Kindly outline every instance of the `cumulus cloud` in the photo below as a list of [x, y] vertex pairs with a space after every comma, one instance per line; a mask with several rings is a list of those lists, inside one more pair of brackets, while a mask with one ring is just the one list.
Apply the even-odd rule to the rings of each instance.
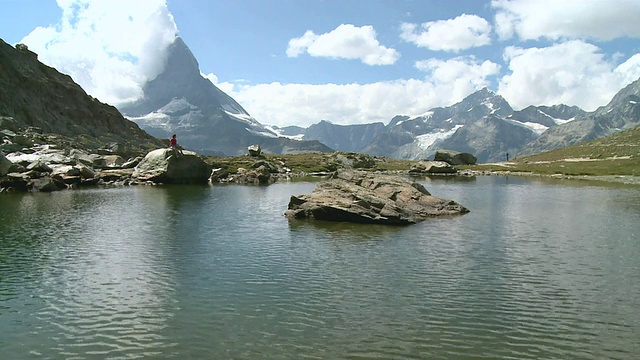
[[463, 14], [453, 19], [436, 21], [424, 23], [420, 25], [409, 23], [403, 23], [401, 26], [401, 38], [406, 41], [413, 43], [420, 47], [425, 47], [431, 50], [437, 50], [458, 52], [458, 51], [490, 44], [491, 25], [483, 18], [476, 15]]
[[290, 57], [296, 57], [306, 52], [310, 55], [316, 57], [324, 57], [346, 59], [358, 59], [368, 65], [387, 65], [394, 64], [400, 57], [400, 53], [394, 49], [385, 47], [378, 42], [376, 32], [372, 26], [366, 26], [358, 27], [351, 24], [342, 24], [330, 32], [318, 35], [309, 29], [302, 37], [290, 39], [286, 53]]
[[251, 114], [262, 123], [279, 126], [296, 125], [307, 127], [321, 120], [329, 120], [337, 124], [359, 124], [377, 122], [387, 123], [395, 114], [416, 115], [438, 106], [447, 106], [461, 100], [471, 93], [489, 84], [488, 77], [497, 74], [500, 66], [488, 61], [481, 62], [471, 58], [460, 58], [445, 61], [429, 60], [415, 65], [427, 73], [424, 80], [417, 79], [401, 80], [363, 84], [325, 84], [319, 85], [274, 83], [254, 85], [240, 85], [223, 82], [214, 84], [237, 100]]
[[51, 27], [39, 27], [35, 29], [21, 41], [33, 51], [39, 54], [39, 60], [69, 75], [90, 94], [104, 102], [118, 104], [134, 100], [142, 95], [142, 87], [147, 80], [155, 78], [163, 69], [166, 56], [166, 49], [175, 39], [177, 28], [173, 18], [167, 8], [165, 0], [143, 0], [134, 2], [127, 0], [93, 1], [84, 0], [58, 0], [58, 5], [63, 11], [61, 22]]
[[609, 40], [625, 36], [634, 37], [640, 37], [640, 29], [637, 18], [640, 13], [640, 1], [634, 0], [598, 1], [583, 1], [571, 0], [567, 1], [549, 0], [538, 0], [534, 1], [522, 0], [492, 0], [492, 6], [496, 11], [495, 21], [496, 31], [501, 39], [508, 39], [516, 35], [523, 40], [546, 38], [554, 40], [561, 39], [584, 39]]
[[489, 86], [490, 82], [488, 78], [499, 74], [500, 70], [500, 65], [487, 60], [481, 62], [471, 55], [467, 57], [459, 57], [446, 60], [432, 59], [415, 62], [416, 68], [427, 73], [427, 77], [442, 90], [447, 89], [443, 93], [454, 99], [463, 97], [478, 89]]
[[598, 47], [580, 40], [574, 40], [543, 48], [531, 48], [509, 47], [504, 50], [504, 58], [510, 68], [510, 74], [504, 76], [499, 83], [499, 93], [517, 109], [530, 105], [546, 104], [550, 105], [562, 103], [570, 105], [576, 105], [586, 110], [591, 111], [608, 102], [616, 92], [640, 76], [640, 55], [635, 55], [617, 67], [612, 61], [608, 61]]

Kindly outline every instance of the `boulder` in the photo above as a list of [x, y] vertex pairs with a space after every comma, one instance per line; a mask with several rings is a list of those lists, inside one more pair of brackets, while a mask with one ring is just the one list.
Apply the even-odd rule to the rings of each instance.
[[239, 168], [237, 173], [234, 177], [234, 182], [244, 184], [267, 184], [274, 181], [268, 168], [264, 165], [261, 165], [256, 168], [249, 169]]
[[12, 172], [3, 177], [0, 177], [0, 191], [27, 191], [29, 183], [29, 177], [23, 174], [19, 173], [14, 173]]
[[336, 169], [338, 168], [351, 169], [374, 169], [377, 165], [376, 159], [370, 155], [366, 154], [355, 153], [351, 152], [352, 153], [336, 153], [332, 155], [332, 159]]
[[212, 170], [211, 177], [211, 182], [221, 182], [221, 180], [226, 178], [230, 175], [229, 174], [228, 170], [224, 168], [215, 168]]
[[204, 184], [208, 183], [211, 173], [211, 166], [205, 163], [196, 153], [188, 151], [180, 151], [175, 149], [161, 148], [149, 152], [139, 164], [135, 168], [133, 172], [132, 177], [141, 181], [150, 181], [158, 183], [177, 183], [181, 184], [190, 183], [200, 183]]
[[0, 152], [0, 176], [6, 176], [13, 163], [9, 160]]
[[403, 176], [379, 174], [361, 171], [335, 172], [330, 179], [319, 184], [311, 194], [291, 197], [285, 216], [294, 219], [310, 218], [320, 220], [362, 223], [374, 223], [394, 225], [405, 225], [417, 223], [430, 217], [446, 215], [463, 214], [469, 212], [467, 208], [453, 201], [432, 196], [421, 184], [414, 182]]
[[140, 162], [142, 159], [143, 158], [139, 156], [128, 160], [121, 165], [121, 168], [127, 169], [131, 168], [135, 168]]
[[457, 173], [457, 170], [448, 163], [441, 161], [423, 161], [425, 160], [414, 163], [409, 171], [410, 174], [450, 174]]
[[25, 169], [44, 173], [50, 173], [54, 170], [53, 169], [43, 161], [39, 160], [36, 160], [28, 165]]
[[125, 163], [125, 161], [121, 156], [117, 155], [105, 155], [104, 157], [105, 163], [107, 167], [119, 167]]
[[55, 176], [53, 177], [43, 177], [30, 180], [28, 185], [31, 191], [48, 192], [57, 191], [62, 190], [67, 188], [67, 185], [62, 178]]
[[451, 165], [475, 165], [478, 159], [473, 155], [469, 153], [465, 153], [452, 150], [439, 150], [435, 152], [434, 161], [442, 161], [447, 163]]
[[248, 154], [251, 156], [260, 156], [261, 154], [261, 149], [259, 145], [255, 144], [254, 145], [250, 145], [248, 148]]

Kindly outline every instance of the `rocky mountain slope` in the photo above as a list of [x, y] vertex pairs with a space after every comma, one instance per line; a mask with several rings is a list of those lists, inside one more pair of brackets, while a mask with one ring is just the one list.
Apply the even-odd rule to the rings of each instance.
[[14, 132], [29, 131], [33, 133], [51, 133], [56, 135], [59, 141], [65, 141], [68, 146], [90, 150], [100, 149], [125, 155], [148, 150], [166, 144], [141, 130], [135, 123], [124, 118], [115, 107], [105, 104], [90, 96], [69, 76], [39, 62], [36, 54], [30, 51], [23, 45], [11, 46], [0, 39], [0, 127]]
[[640, 125], [640, 78], [618, 92], [607, 105], [599, 108], [591, 113], [585, 113], [574, 121], [547, 130], [539, 137], [525, 146], [521, 151], [519, 155], [529, 155], [560, 148], [595, 139], [615, 133], [625, 129], [633, 128]]
[[324, 130], [330, 126], [324, 121], [303, 131], [304, 138], [317, 140], [331, 144], [332, 148], [342, 151], [355, 151], [373, 155], [415, 160], [429, 158], [439, 149], [450, 149], [463, 152], [469, 152], [476, 156], [479, 162], [503, 161], [509, 153], [513, 157], [541, 152], [604, 136], [640, 124], [640, 109], [636, 106], [640, 98], [640, 79], [621, 90], [608, 105], [589, 113], [575, 106], [560, 105], [548, 106], [531, 106], [515, 112], [505, 99], [485, 88], [474, 93], [452, 106], [435, 108], [419, 116], [395, 116], [384, 129], [375, 128], [375, 135], [368, 144], [358, 147], [361, 143], [336, 135], [350, 133], [352, 127], [366, 128], [374, 124], [345, 126], [332, 125], [336, 130], [320, 132], [314, 129], [321, 125]]
[[145, 85], [143, 98], [133, 103], [119, 106], [120, 111], [149, 133], [158, 137], [168, 138], [174, 133], [178, 134], [178, 140], [182, 146], [206, 155], [235, 155], [246, 154], [248, 145], [257, 144], [266, 152], [279, 154], [284, 153], [312, 151], [330, 151], [331, 149], [317, 141], [298, 141], [278, 136], [274, 131], [262, 125], [247, 113], [243, 107], [201, 75], [197, 61], [183, 40], [178, 37], [168, 50], [169, 54], [164, 71]]
[[368, 144], [377, 136], [384, 131], [385, 127], [383, 123], [377, 123], [354, 125], [347, 126], [334, 124], [324, 120], [316, 124], [312, 125], [308, 128], [304, 130], [304, 134], [303, 139], [310, 140], [317, 140], [327, 145], [333, 149], [340, 148], [341, 151], [347, 151], [351, 152], [358, 151]]

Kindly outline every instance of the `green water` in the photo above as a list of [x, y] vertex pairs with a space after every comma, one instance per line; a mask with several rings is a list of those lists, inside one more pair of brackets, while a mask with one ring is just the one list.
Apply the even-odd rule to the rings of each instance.
[[68, 191], [46, 194], [0, 194], [0, 359], [99, 359], [103, 358], [248, 359], [636, 359], [640, 353], [640, 190], [636, 188], [593, 186], [569, 182], [535, 181], [510, 177], [481, 177], [468, 181], [421, 179], [431, 194], [455, 200], [472, 210], [468, 215], [432, 220], [408, 227], [393, 227], [290, 221], [283, 217], [290, 195], [309, 193], [317, 184], [310, 182], [277, 184], [264, 187], [240, 186], [187, 187], [137, 187]]

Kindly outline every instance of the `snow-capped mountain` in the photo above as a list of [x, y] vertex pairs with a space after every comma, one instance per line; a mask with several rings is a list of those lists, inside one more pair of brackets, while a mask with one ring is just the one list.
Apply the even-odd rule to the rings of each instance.
[[[349, 133], [350, 126], [335, 125], [325, 121], [321, 122], [323, 132], [310, 131], [315, 125], [306, 130], [304, 138], [330, 143], [332, 148], [337, 150], [362, 152], [367, 154], [414, 160], [430, 158], [439, 149], [448, 149], [472, 153], [477, 157], [479, 162], [500, 161], [505, 159], [507, 153], [514, 157], [529, 143], [535, 140], [548, 130], [582, 118], [589, 113], [575, 106], [560, 105], [548, 106], [531, 106], [519, 111], [514, 111], [506, 100], [492, 91], [484, 88], [468, 96], [456, 104], [446, 107], [438, 107], [416, 116], [397, 115], [382, 129], [376, 128], [376, 135], [367, 143], [358, 148], [357, 142], [334, 135]], [[356, 125], [365, 129], [367, 125]], [[327, 129], [333, 127], [332, 131]]]
[[640, 78], [619, 91], [606, 106], [601, 107], [590, 113], [586, 113], [571, 122], [550, 128], [524, 147], [519, 154], [526, 155], [534, 154], [591, 140], [640, 125]]
[[508, 152], [512, 156], [530, 154], [568, 145], [606, 135], [618, 130], [639, 124], [640, 79], [619, 92], [608, 105], [589, 114], [575, 106], [560, 105], [548, 106], [531, 106], [515, 112], [504, 98], [485, 88], [448, 107], [438, 107], [415, 116], [401, 115], [392, 118], [387, 126], [380, 123], [353, 125], [337, 125], [325, 120], [306, 129], [295, 126], [281, 128], [264, 126], [244, 110], [242, 106], [202, 76], [195, 58], [182, 39], [177, 38], [170, 48], [165, 71], [145, 86], [143, 99], [120, 107], [121, 111], [155, 137], [166, 138], [177, 132], [179, 141], [184, 146], [204, 154], [237, 155], [246, 153], [247, 146], [258, 143], [266, 153], [279, 153], [340, 150], [358, 152], [395, 158], [414, 159], [430, 158], [439, 148], [469, 152], [475, 155], [479, 162], [501, 161]]
[[148, 82], [143, 89], [144, 97], [136, 102], [119, 106], [119, 110], [151, 135], [161, 138], [168, 138], [175, 132], [178, 136], [178, 141], [183, 147], [194, 150], [202, 154], [221, 155], [237, 155], [246, 154], [248, 145], [259, 144], [264, 151], [271, 153], [282, 153], [312, 151], [331, 151], [327, 146], [316, 141], [298, 141], [280, 136], [273, 130], [261, 124], [255, 119], [237, 102], [201, 75], [197, 61], [183, 40], [178, 37], [168, 50], [168, 57], [164, 71], [154, 79]]
[[[524, 126], [503, 120], [514, 112], [506, 100], [488, 89], [484, 88], [468, 96], [460, 102], [448, 107], [438, 107], [418, 116], [397, 116], [392, 119], [387, 127], [385, 132], [362, 149], [363, 152], [397, 158], [416, 159], [423, 159], [432, 156], [436, 150], [444, 148], [462, 151], [471, 152], [482, 162], [495, 160], [502, 151], [514, 151], [509, 147], [505, 149], [503, 137], [514, 134], [526, 141], [527, 137], [531, 139], [535, 138], [534, 131]], [[388, 143], [393, 143], [398, 146], [390, 147]]]

